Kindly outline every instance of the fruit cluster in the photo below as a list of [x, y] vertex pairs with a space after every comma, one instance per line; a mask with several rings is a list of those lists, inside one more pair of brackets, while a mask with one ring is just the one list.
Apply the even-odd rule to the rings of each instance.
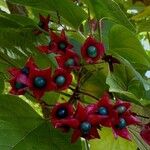
[[62, 68], [57, 68], [54, 73], [52, 77], [51, 72], [51, 68], [41, 69], [38, 68], [32, 58], [29, 58], [26, 64], [22, 69], [18, 68], [11, 68], [10, 67], [9, 72], [12, 76], [12, 77], [10, 80], [11, 87], [10, 93], [17, 95], [24, 94], [28, 89], [33, 92], [33, 96], [34, 95], [36, 99], [40, 100], [44, 93], [48, 91], [57, 91], [64, 90], [68, 88], [72, 81], [72, 75], [64, 69]]
[[[91, 35], [87, 38], [81, 47], [81, 56], [74, 51], [73, 46], [69, 41], [66, 35], [64, 30], [62, 30], [60, 35], [56, 34], [56, 33], [49, 29], [48, 24], [51, 17], [44, 17], [40, 15], [40, 22], [39, 27], [44, 31], [49, 33], [50, 39], [50, 43], [47, 45], [43, 45], [37, 46], [37, 50], [42, 53], [49, 54], [54, 53], [58, 66], [53, 72], [51, 68], [41, 69], [37, 66], [33, 58], [31, 57], [28, 59], [24, 67], [20, 68], [13, 67], [8, 70], [11, 76], [10, 82], [11, 86], [10, 93], [16, 95], [22, 95], [26, 92], [30, 93], [30, 90], [34, 96], [39, 102], [44, 101], [40, 98], [47, 92], [54, 91], [59, 92], [66, 89], [70, 88], [72, 82], [72, 78], [73, 72], [79, 73], [84, 64], [93, 64], [98, 63], [103, 60], [108, 63], [110, 71], [114, 71], [113, 64], [121, 64], [118, 60], [110, 55], [106, 55], [103, 44], [99, 42]], [[121, 137], [126, 139], [131, 140], [130, 134], [127, 128], [130, 125], [141, 125], [140, 120], [136, 117], [137, 115], [130, 110], [131, 104], [127, 102], [117, 99], [113, 102], [110, 98], [107, 92], [99, 99], [101, 100], [96, 99], [97, 103], [92, 104], [85, 106], [79, 102], [81, 98], [78, 96], [79, 88], [79, 81], [77, 81], [76, 89], [73, 89], [73, 93], [67, 103], [57, 103], [52, 109], [50, 114], [50, 120], [54, 127], [60, 129], [64, 132], [70, 131], [68, 130], [73, 128], [72, 140], [70, 141], [75, 142], [80, 136], [88, 140], [96, 138], [100, 138], [98, 131], [102, 127], [111, 127], [115, 137], [121, 136]], [[150, 130], [150, 125], [146, 124], [141, 132], [142, 137], [148, 144], [150, 140], [149, 134]], [[38, 35], [43, 32], [40, 29], [34, 30], [34, 34]]]
[[105, 93], [100, 100], [96, 103], [95, 104], [91, 104], [85, 107], [79, 102], [77, 105], [76, 111], [73, 106], [73, 105], [69, 103], [65, 103], [57, 104], [56, 105], [52, 110], [51, 115], [51, 121], [55, 128], [59, 128], [63, 131], [66, 132], [71, 128], [73, 129], [72, 140], [70, 141], [75, 142], [79, 137], [83, 137], [88, 140], [90, 139], [99, 138], [100, 138], [99, 134], [97, 129], [101, 129], [101, 127], [111, 127], [113, 131], [115, 137], [116, 139], [119, 135], [120, 136], [126, 139], [131, 140], [131, 137], [129, 132], [127, 128], [127, 126], [132, 125], [140, 125], [140, 120], [132, 113], [130, 109], [131, 105], [130, 103], [117, 99], [115, 103], [112, 103], [112, 101], [107, 93]]
[[[72, 81], [72, 77], [71, 72], [80, 69], [80, 64], [81, 58], [76, 52], [72, 50], [73, 46], [69, 42], [65, 34], [64, 30], [63, 29], [60, 36], [55, 33], [52, 31], [50, 31], [50, 37], [51, 41], [49, 45], [44, 46], [46, 45], [38, 46], [37, 48], [40, 52], [45, 53], [47, 54], [52, 53], [56, 54], [56, 60], [58, 64], [58, 69], [57, 67], [53, 75], [51, 75], [51, 68], [42, 69], [38, 68], [33, 59], [34, 58], [29, 58], [24, 67], [20, 69], [21, 68], [10, 68], [8, 72], [12, 75], [12, 79], [10, 81], [12, 87], [11, 92], [13, 94], [24, 94], [25, 91], [29, 88], [33, 93], [36, 98], [39, 99], [43, 96], [45, 92], [50, 91], [58, 91], [65, 90], [68, 88]], [[89, 36], [83, 45], [81, 49], [81, 52], [82, 56], [87, 63], [94, 63], [100, 60], [104, 54], [104, 48], [102, 43], [96, 41], [93, 37]]]

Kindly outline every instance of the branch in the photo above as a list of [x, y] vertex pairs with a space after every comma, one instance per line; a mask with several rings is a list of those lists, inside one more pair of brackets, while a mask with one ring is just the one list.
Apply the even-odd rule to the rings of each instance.
[[92, 95], [89, 93], [82, 91], [78, 91], [78, 93], [83, 94], [92, 98], [98, 101], [100, 99], [96, 97], [97, 96]]

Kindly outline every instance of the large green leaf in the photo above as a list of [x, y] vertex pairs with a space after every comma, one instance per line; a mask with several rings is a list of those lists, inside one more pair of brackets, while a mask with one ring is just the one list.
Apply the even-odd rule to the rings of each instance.
[[128, 60], [128, 61], [134, 65], [134, 66], [139, 65], [147, 66], [149, 69], [150, 65], [150, 60], [143, 48], [139, 40], [137, 39], [136, 39], [135, 35], [126, 28], [124, 26], [118, 25], [116, 25], [111, 28], [109, 36], [109, 40], [110, 52], [112, 53], [116, 53]]
[[0, 28], [0, 47], [3, 47], [8, 48], [17, 46], [21, 47], [20, 46], [28, 48], [29, 47], [33, 46], [37, 39], [38, 38], [34, 35], [33, 34], [33, 29], [31, 28], [22, 28], [24, 27], [17, 28], [13, 28], [3, 27], [5, 28]]
[[106, 18], [104, 18], [103, 20], [102, 18], [101, 25], [102, 23], [101, 34], [101, 39], [104, 44], [106, 52], [107, 54], [107, 50], [108, 52], [110, 48], [109, 45], [109, 35], [110, 31], [114, 24], [115, 26], [115, 23], [110, 20]]
[[149, 29], [150, 25], [150, 18], [147, 20], [142, 20], [137, 22], [137, 26], [138, 32], [150, 32], [150, 27]]
[[[23, 27], [24, 22], [28, 19], [23, 17], [23, 21], [20, 21], [20, 23], [14, 22], [15, 18], [19, 18], [18, 19], [17, 21], [21, 20], [21, 17], [14, 14], [11, 20], [11, 15], [5, 15], [8, 17], [0, 17], [0, 55], [2, 56], [0, 59], [4, 58], [5, 61], [10, 63], [11, 65], [12, 63], [16, 66], [23, 66], [28, 57], [32, 55], [37, 61], [36, 61], [39, 66], [42, 67], [52, 66], [53, 64], [53, 60], [46, 57], [46, 55], [40, 53], [35, 47], [35, 45], [39, 42], [37, 41], [41, 41], [41, 37], [38, 37], [33, 34], [33, 28], [32, 26], [28, 26], [27, 28], [27, 22]], [[30, 20], [29, 19], [29, 24], [30, 24]], [[1, 21], [3, 22], [1, 25]], [[26, 28], [25, 26], [26, 24]]]
[[0, 12], [0, 25], [1, 29], [3, 27], [7, 28], [5, 27], [16, 28], [21, 26], [16, 22], [7, 18], [3, 17]]
[[[98, 64], [94, 66], [92, 65], [87, 66], [86, 69], [87, 69], [85, 73], [83, 71], [83, 76], [81, 82], [81, 88], [84, 92], [85, 91], [90, 94], [98, 98], [104, 93], [104, 91], [108, 90], [108, 87], [105, 82], [106, 82], [107, 72], [108, 74], [108, 68], [107, 64]], [[92, 101], [91, 97], [86, 97], [88, 96], [84, 95], [84, 101], [88, 103], [92, 103]]]
[[128, 68], [129, 71], [130, 69], [130, 74], [128, 75], [133, 76], [135, 76], [135, 79], [139, 81], [142, 86], [143, 86], [146, 91], [150, 90], [150, 83], [148, 82], [147, 81], [147, 80], [143, 78], [139, 72], [137, 71], [136, 70], [129, 61], [119, 55], [115, 53], [114, 52], [114, 56], [116, 56], [118, 60]]
[[44, 54], [40, 53], [37, 49], [33, 48], [32, 47], [29, 51], [29, 49], [12, 48], [7, 49], [0, 49], [1, 50], [0, 55], [0, 60], [3, 61], [2, 64], [0, 64], [3, 68], [4, 69], [0, 68], [1, 72], [6, 72], [8, 67], [10, 66], [13, 67], [11, 66], [19, 67], [23, 67], [30, 56], [32, 56], [34, 59], [38, 67], [41, 68], [53, 67], [54, 60], [50, 59], [45, 55], [47, 54]]
[[113, 135], [112, 136], [112, 132], [111, 129], [105, 128], [103, 128], [101, 132], [100, 130], [100, 133], [101, 139], [97, 140], [91, 140], [90, 143], [90, 150], [102, 150], [100, 149], [104, 150], [102, 149], [111, 150], [136, 150], [137, 148], [136, 144], [134, 142], [128, 141], [119, 137], [118, 139], [115, 139]]
[[37, 115], [34, 111], [33, 109], [20, 99], [16, 97], [0, 95], [0, 135], [0, 149], [4, 149], [1, 146], [5, 146], [8, 149], [12, 148], [30, 133], [41, 124], [43, 123], [43, 122], [42, 118]]
[[130, 30], [135, 31], [133, 26], [130, 22], [127, 17], [116, 2], [112, 0], [93, 0], [95, 1], [91, 0], [83, 0], [89, 7], [90, 9], [96, 17], [98, 19], [105, 18], [103, 17], [108, 18], [111, 20], [115, 20], [114, 21], [125, 26], [130, 29]]
[[[85, 11], [84, 11], [79, 7], [74, 4], [69, 0], [42, 0], [44, 1], [38, 0], [9, 0], [10, 2], [17, 3], [23, 5], [29, 6], [34, 8], [44, 10], [48, 12], [49, 14], [51, 10], [52, 11], [59, 12], [60, 16], [61, 16], [69, 22], [71, 26], [76, 27], [74, 28], [78, 28], [78, 27], [85, 18], [86, 20], [87, 15], [86, 15]], [[40, 10], [39, 11], [40, 13]]]
[[81, 150], [81, 146], [79, 142], [75, 144], [71, 144], [69, 139], [69, 135], [65, 135], [65, 132], [63, 135], [60, 131], [56, 131], [58, 130], [52, 128], [48, 123], [43, 123], [45, 124], [42, 124], [33, 130], [32, 133], [29, 134], [14, 147], [13, 150], [24, 150], [28, 149], [41, 150], [39, 149], [48, 150], [61, 150], [63, 149], [68, 150], [70, 149], [75, 150]]
[[123, 98], [127, 100], [129, 100], [135, 103], [145, 105], [149, 105], [150, 103], [149, 99], [150, 99], [146, 94], [149, 90], [150, 88], [150, 84], [145, 80], [142, 77], [132, 66], [128, 61], [124, 59], [117, 55], [116, 55], [118, 59], [119, 59], [122, 64], [116, 65], [114, 65], [114, 72], [110, 72], [107, 77], [106, 83], [110, 86], [109, 91], [112, 92], [123, 95]]
[[[25, 16], [10, 14], [4, 13], [0, 13], [0, 20], [2, 18], [9, 21], [9, 26], [10, 28], [10, 23], [13, 22], [15, 22], [17, 27], [17, 25], [21, 26], [24, 26], [22, 27], [27, 26], [37, 26], [37, 24], [31, 19]], [[5, 23], [5, 22], [3, 21], [1, 22], [4, 27]]]
[[70, 141], [70, 135], [68, 134], [62, 133], [58, 130], [54, 129], [50, 124], [51, 123], [47, 122], [40, 117], [29, 105], [19, 98], [12, 96], [4, 95], [0, 95], [0, 149], [5, 150], [32, 150], [30, 149], [39, 150], [41, 149], [46, 150], [61, 150], [62, 148], [66, 150], [68, 149], [77, 150], [75, 149], [81, 150], [81, 145], [79, 141], [75, 144], [71, 144]]

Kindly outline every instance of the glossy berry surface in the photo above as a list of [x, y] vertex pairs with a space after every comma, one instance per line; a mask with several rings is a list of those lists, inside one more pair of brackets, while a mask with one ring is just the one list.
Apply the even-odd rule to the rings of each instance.
[[65, 62], [65, 66], [74, 66], [75, 64], [74, 59], [71, 58], [69, 59]]
[[117, 126], [117, 128], [122, 129], [126, 127], [126, 122], [124, 118], [120, 118], [119, 123]]
[[119, 114], [121, 114], [125, 112], [126, 111], [126, 107], [124, 106], [118, 106], [116, 109]]
[[87, 50], [87, 53], [89, 57], [94, 58], [97, 56], [97, 48], [94, 46], [89, 46]]
[[59, 110], [58, 108], [57, 114], [56, 114], [58, 118], [62, 119], [63, 118], [67, 117], [68, 114], [66, 109], [64, 108], [60, 108]]
[[34, 80], [34, 84], [36, 88], [42, 88], [46, 86], [46, 80], [42, 77], [36, 77]]
[[59, 49], [63, 50], [66, 49], [67, 45], [66, 47], [66, 43], [62, 42], [60, 42], [58, 46], [59, 48]]
[[20, 83], [21, 82], [16, 82], [15, 84], [15, 88], [19, 90], [19, 89], [24, 88], [24, 84]]
[[23, 74], [28, 75], [29, 73], [29, 68], [25, 67], [23, 68], [21, 69], [23, 70], [21, 70]]
[[88, 122], [83, 122], [80, 127], [82, 132], [85, 134], [86, 134], [90, 131], [91, 127], [91, 124]]
[[66, 80], [64, 76], [61, 75], [56, 77], [55, 81], [57, 85], [61, 86], [65, 83], [65, 79]]
[[101, 115], [108, 115], [108, 111], [106, 107], [100, 107], [98, 110], [98, 114]]

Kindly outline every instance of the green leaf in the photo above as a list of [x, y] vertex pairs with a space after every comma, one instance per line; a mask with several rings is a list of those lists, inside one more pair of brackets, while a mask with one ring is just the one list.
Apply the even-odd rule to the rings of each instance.
[[[120, 70], [120, 72], [114, 73], [112, 73], [108, 74], [107, 78], [106, 83], [107, 84], [110, 86], [109, 91], [115, 93], [117, 93], [119, 96], [116, 97], [121, 97], [121, 98], [135, 103], [141, 105], [140, 101], [139, 100], [134, 94], [129, 91], [128, 90], [128, 86], [130, 85], [127, 85], [127, 82], [132, 82], [132, 79], [131, 79], [127, 81], [127, 79], [124, 83], [125, 78], [128, 78], [126, 77], [125, 77], [126, 75], [126, 73], [125, 72]], [[124, 78], [123, 77], [124, 75]]]
[[13, 50], [16, 45], [18, 47], [14, 49], [17, 49], [19, 47], [28, 48], [32, 46], [37, 42], [37, 35], [36, 37], [33, 33], [33, 26], [34, 25], [32, 20], [26, 17], [21, 16], [17, 15], [13, 15], [2, 13], [0, 13], [0, 47], [3, 48], [9, 48], [9, 49], [13, 48]]
[[150, 64], [150, 60], [143, 48], [140, 42], [135, 36], [135, 35], [126, 28], [123, 26], [119, 25], [115, 25], [111, 28], [109, 36], [109, 42], [110, 50], [109, 52], [113, 54], [113, 53], [117, 53], [118, 54], [129, 61], [132, 65], [136, 66], [140, 65], [147, 66], [149, 69]]
[[16, 22], [13, 20], [11, 20], [7, 18], [2, 16], [1, 14], [2, 14], [4, 13], [0, 13], [0, 26], [2, 28], [6, 27], [5, 28], [7, 27], [14, 28], [20, 27], [20, 25]]
[[3, 93], [5, 85], [4, 87], [4, 74], [2, 73], [0, 73], [0, 94]]
[[138, 32], [150, 32], [150, 27], [149, 29], [150, 25], [150, 18], [146, 20], [142, 20], [137, 22], [137, 26]]
[[86, 38], [81, 32], [71, 32], [68, 34], [70, 43], [73, 45], [73, 49], [77, 54], [81, 56], [81, 47], [84, 42]]
[[74, 46], [73, 49], [80, 57], [81, 55], [81, 42], [80, 42], [73, 38], [70, 38], [70, 41], [73, 46]]
[[111, 0], [83, 0], [88, 6], [93, 13], [97, 19], [99, 19], [104, 18], [104, 17], [114, 21], [125, 26], [131, 30], [131, 31], [135, 31], [134, 27], [133, 26], [130, 21], [129, 21], [127, 17], [116, 2]]
[[0, 58], [0, 72], [3, 73], [7, 73], [8, 71], [8, 67], [9, 69], [11, 65], [7, 64], [6, 62], [1, 59], [3, 58]]
[[1, 0], [0, 2], [0, 6], [6, 6], [6, 4], [4, 0]]
[[4, 56], [5, 61], [10, 63], [10, 64], [14, 63], [13, 64], [18, 67], [22, 67], [25, 63], [26, 60], [32, 55], [36, 61], [37, 65], [42, 68], [49, 66], [53, 66], [54, 60], [47, 57], [47, 55], [41, 53], [35, 48], [35, 44], [37, 41], [37, 37], [34, 36], [31, 28], [0, 28], [0, 50], [1, 48], [0, 54], [3, 58]]
[[76, 144], [71, 144], [70, 141], [70, 134], [61, 133], [60, 131], [53, 128], [50, 124], [50, 123], [41, 118], [29, 105], [19, 98], [14, 96], [4, 95], [0, 95], [0, 149], [7, 150], [23, 150], [32, 149], [37, 150], [41, 149], [46, 150], [52, 149], [50, 150], [61, 150], [62, 148], [66, 150], [68, 149], [77, 150], [75, 149], [81, 150], [81, 144], [79, 140]]
[[123, 64], [115, 65], [114, 66], [114, 72], [110, 72], [107, 77], [106, 81], [106, 85], [107, 84], [110, 86], [109, 91], [112, 92], [119, 94], [124, 97], [122, 98], [133, 102], [139, 104], [145, 105], [149, 105], [150, 103], [149, 99], [150, 98], [146, 97], [146, 94], [150, 88], [150, 84], [145, 80], [142, 77], [132, 66], [128, 61], [124, 59], [117, 55], [116, 55], [117, 57], [116, 58]]
[[12, 96], [10, 96], [0, 95], [0, 100], [1, 98], [0, 105], [0, 149], [2, 149], [1, 145], [2, 146], [6, 146], [8, 150], [9, 149], [12, 148], [24, 138], [33, 130], [39, 126], [43, 122], [42, 118], [35, 113], [33, 109], [19, 98]]
[[100, 149], [104, 150], [102, 149], [113, 150], [137, 150], [137, 148], [136, 144], [132, 141], [132, 142], [125, 139], [119, 137], [118, 139], [115, 139], [113, 135], [112, 134], [112, 130], [108, 128], [102, 128], [102, 132], [101, 130], [100, 133], [101, 139], [97, 140], [92, 140], [88, 143], [90, 143], [90, 150], [102, 150]]
[[75, 144], [71, 144], [70, 141], [70, 135], [63, 133], [62, 133], [58, 130], [52, 128], [49, 123], [44, 123], [42, 124], [36, 128], [22, 140], [12, 149], [15, 150], [20, 150], [32, 149], [37, 150], [41, 149], [46, 150], [61, 150], [62, 148], [66, 150], [72, 149], [73, 150], [82, 150], [81, 143], [79, 141]]
[[128, 61], [122, 57], [117, 54], [114, 54], [119, 60], [123, 65], [124, 63], [124, 67], [125, 66], [130, 70], [130, 74], [134, 76], [135, 76], [136, 80], [138, 80], [144, 88], [146, 91], [150, 90], [150, 83], [148, 82], [147, 81], [147, 80], [143, 78], [139, 72], [137, 71], [136, 70], [129, 61]]
[[148, 18], [150, 15], [150, 6], [146, 6], [148, 7], [145, 7], [143, 11], [140, 12], [142, 13], [139, 13], [136, 15], [131, 18], [136, 21], [140, 20], [144, 18], [144, 19], [148, 19]]
[[3, 27], [5, 28], [0, 28], [0, 47], [3, 47], [8, 48], [17, 46], [20, 47], [24, 47], [28, 48], [32, 46], [33, 46], [37, 39], [37, 38], [33, 33], [33, 29], [31, 28], [26, 28], [22, 27], [18, 28], [13, 28]]
[[51, 63], [51, 67], [54, 69], [56, 69], [58, 65], [56, 59], [55, 60], [56, 54], [51, 53], [53, 54], [48, 54], [47, 56], [49, 60]]
[[8, 71], [7, 68], [8, 67], [10, 66], [14, 66], [18, 63], [15, 64], [14, 60], [13, 60], [15, 56], [13, 58], [12, 53], [8, 53], [7, 49], [4, 48], [4, 50], [0, 48], [0, 59], [2, 62], [1, 66], [2, 64], [3, 67], [7, 67], [6, 68], [3, 69], [5, 70], [1, 70], [2, 68], [0, 70], [3, 72], [7, 72]]
[[[25, 16], [14, 14], [0, 13], [1, 18], [6, 19], [7, 21], [7, 18], [10, 23], [12, 23], [10, 22], [14, 22], [20, 26], [24, 27], [27, 26], [33, 26], [34, 27], [38, 25], [31, 19]], [[5, 25], [4, 21], [3, 23], [2, 21], [2, 25]], [[10, 26], [10, 25], [9, 23], [9, 28]]]
[[45, 94], [43, 98], [46, 103], [50, 105], [55, 105], [59, 99], [60, 98], [60, 94], [55, 92], [49, 92]]
[[[93, 95], [98, 98], [108, 89], [108, 87], [105, 83], [108, 71], [108, 67], [107, 64], [100, 64], [93, 66], [93, 64], [85, 68], [87, 69], [85, 75], [84, 73], [83, 78], [81, 84], [82, 85], [81, 88], [84, 92], [85, 91], [90, 94]], [[86, 102], [90, 103], [92, 102], [91, 98], [88, 97], [84, 95], [84, 98]]]
[[47, 55], [40, 52], [36, 49], [34, 49], [34, 53], [32, 54], [34, 59], [35, 59], [36, 63], [37, 64], [39, 68], [44, 68], [42, 69], [49, 67], [53, 67], [53, 60], [50, 60], [47, 56]]
[[32, 7], [41, 10], [39, 9], [47, 11], [49, 13], [51, 12], [49, 11], [59, 12], [59, 16], [60, 15], [70, 23], [70, 25], [76, 28], [80, 25], [82, 21], [86, 19], [87, 16], [84, 10], [77, 6], [72, 2], [69, 0], [42, 0], [44, 1], [38, 0], [20, 0], [22, 1], [18, 0], [9, 0], [10, 2], [17, 3], [23, 5]]
[[102, 38], [101, 36], [102, 39], [101, 39], [104, 44], [106, 52], [109, 51], [110, 47], [109, 46], [109, 35], [110, 31], [114, 24], [115, 26], [115, 23], [110, 20], [109, 20], [105, 18], [104, 20], [103, 18], [101, 22], [102, 26], [101, 30], [101, 34]]

